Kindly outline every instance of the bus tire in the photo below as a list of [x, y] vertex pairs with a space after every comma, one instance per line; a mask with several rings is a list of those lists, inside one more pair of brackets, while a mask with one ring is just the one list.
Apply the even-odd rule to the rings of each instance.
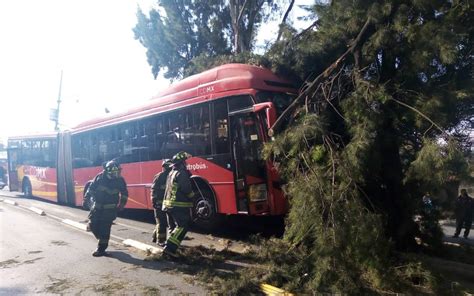
[[216, 205], [214, 193], [207, 183], [201, 179], [193, 179], [193, 186], [195, 199], [193, 205], [192, 214], [193, 220], [193, 224], [199, 228], [208, 231], [216, 229], [219, 225], [221, 221], [221, 216], [217, 213], [216, 209]]
[[33, 196], [32, 191], [32, 186], [30, 180], [28, 178], [24, 178], [22, 182], [22, 188], [23, 196], [27, 198], [31, 198]]
[[[93, 181], [89, 181], [85, 184], [83, 192], [83, 201], [84, 201], [85, 197], [85, 195], [92, 182]], [[87, 210], [85, 211], [89, 211], [91, 207], [90, 200], [89, 202], [83, 202], [83, 204], [82, 209]]]

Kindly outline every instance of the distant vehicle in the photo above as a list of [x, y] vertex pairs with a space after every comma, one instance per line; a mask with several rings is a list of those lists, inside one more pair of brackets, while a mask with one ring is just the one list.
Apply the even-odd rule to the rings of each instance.
[[185, 151], [194, 156], [187, 161], [197, 196], [193, 211], [197, 223], [206, 226], [212, 226], [220, 214], [263, 215], [282, 215], [286, 213], [288, 205], [272, 163], [262, 159], [261, 150], [264, 143], [270, 140], [266, 131], [295, 97], [296, 91], [288, 82], [278, 77], [269, 70], [259, 67], [240, 64], [230, 64], [215, 68], [187, 78], [173, 85], [145, 104], [122, 113], [87, 121], [68, 131], [42, 135], [13, 137], [8, 140], [10, 190], [22, 190], [26, 196], [36, 196], [56, 202], [78, 206], [82, 205], [83, 195], [93, 177], [102, 170], [102, 163], [112, 159], [118, 160], [123, 168], [122, 173], [127, 182], [130, 197], [126, 208], [153, 209], [149, 196], [153, 177], [161, 168], [162, 159], [170, 158], [179, 151]]

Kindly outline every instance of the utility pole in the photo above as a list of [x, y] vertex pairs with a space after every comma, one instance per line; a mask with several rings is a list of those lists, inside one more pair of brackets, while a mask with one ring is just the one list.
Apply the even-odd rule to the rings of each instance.
[[60, 82], [59, 87], [59, 92], [57, 102], [57, 106], [55, 114], [55, 131], [58, 131], [59, 129], [59, 114], [61, 99], [62, 82], [63, 76], [63, 70], [61, 70]]

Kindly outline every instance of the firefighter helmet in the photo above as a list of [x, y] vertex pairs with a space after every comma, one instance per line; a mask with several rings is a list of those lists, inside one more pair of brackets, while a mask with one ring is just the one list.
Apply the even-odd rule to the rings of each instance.
[[174, 155], [171, 161], [174, 164], [180, 163], [191, 157], [191, 155], [183, 151], [181, 151]]
[[104, 169], [105, 173], [108, 178], [113, 179], [120, 177], [121, 169], [119, 163], [113, 160], [111, 160], [105, 164]]

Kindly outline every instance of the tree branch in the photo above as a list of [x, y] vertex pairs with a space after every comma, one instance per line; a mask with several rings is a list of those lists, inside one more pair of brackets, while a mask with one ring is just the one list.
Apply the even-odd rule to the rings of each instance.
[[432, 126], [434, 126], [442, 133], [450, 138], [451, 136], [444, 131], [440, 126], [433, 121], [427, 116], [417, 109], [407, 104], [396, 99], [392, 97], [391, 100], [392, 100], [401, 105], [408, 108], [421, 116], [432, 124]]
[[302, 90], [298, 96], [283, 112], [277, 119], [268, 132], [269, 136], [274, 136], [275, 132], [280, 126], [284, 119], [300, 102], [304, 98], [310, 93], [314, 92], [318, 85], [323, 80], [327, 78], [341, 63], [346, 57], [356, 49], [360, 42], [364, 34], [369, 26], [371, 22], [370, 18], [367, 18], [366, 22], [355, 39], [351, 42], [348, 49], [332, 64], [328, 67], [310, 83], [305, 85]]
[[279, 28], [279, 32], [276, 41], [277, 43], [280, 39], [283, 31], [283, 27], [286, 22], [286, 20], [289, 14], [292, 9], [295, 2], [295, 0], [291, 0], [290, 4], [288, 8], [285, 13], [281, 23], [280, 22]]
[[248, 1], [249, 0], [245, 0], [245, 1], [240, 11], [236, 21], [237, 25], [239, 23], [242, 17], [243, 13], [244, 10]]

